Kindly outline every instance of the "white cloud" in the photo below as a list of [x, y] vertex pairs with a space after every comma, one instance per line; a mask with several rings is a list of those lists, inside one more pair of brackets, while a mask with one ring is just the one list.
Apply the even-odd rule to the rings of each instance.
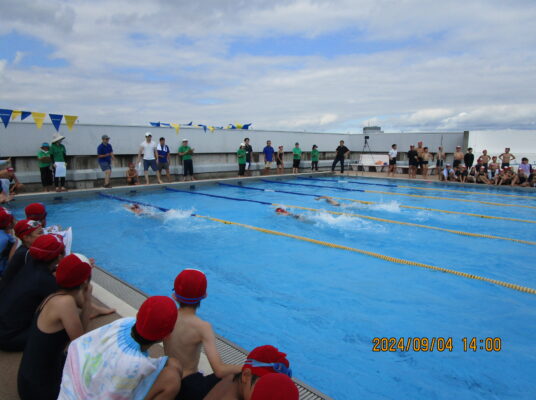
[[20, 51], [16, 51], [15, 56], [12, 63], [14, 65], [18, 65], [22, 60], [26, 54], [25, 53]]

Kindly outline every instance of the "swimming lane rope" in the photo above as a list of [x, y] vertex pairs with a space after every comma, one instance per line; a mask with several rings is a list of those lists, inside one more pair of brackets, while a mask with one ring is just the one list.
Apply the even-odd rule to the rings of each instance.
[[296, 183], [277, 181], [262, 179], [263, 182], [279, 184], [291, 185], [300, 186], [306, 186], [320, 188], [327, 188], [345, 191], [357, 192], [372, 193], [388, 195], [405, 196], [409, 197], [422, 198], [441, 200], [446, 200], [464, 202], [470, 202], [496, 206], [515, 207], [520, 207], [525, 208], [536, 209], [536, 206], [532, 206], [516, 204], [500, 203], [491, 202], [475, 200], [452, 198], [447, 197], [431, 196], [420, 195], [401, 193], [388, 192], [372, 190], [352, 189], [346, 188], [342, 188], [335, 186], [325, 186]]
[[[478, 280], [494, 284], [522, 292], [536, 295], [536, 289], [531, 288], [498, 280], [488, 278], [451, 269], [434, 266], [418, 262], [387, 256], [377, 253], [314, 239], [286, 233], [253, 226], [202, 215], [192, 214], [192, 216], [228, 225], [233, 225], [269, 234], [291, 238], [332, 248], [344, 250], [369, 256], [393, 263], [414, 266], [446, 273], [471, 279]], [[144, 205], [163, 211], [169, 211], [169, 209], [144, 203], [134, 201], [116, 196], [99, 193], [101, 196], [119, 201]]]
[[[436, 212], [469, 216], [486, 219], [492, 219], [528, 223], [536, 223], [536, 220], [528, 220], [516, 218], [495, 216], [486, 215], [464, 212], [438, 209], [423, 207], [403, 205], [399, 205], [399, 207], [403, 208]], [[249, 190], [255, 190], [260, 191], [282, 193], [314, 197], [324, 196], [339, 200], [354, 202], [367, 205], [382, 204], [378, 202], [360, 200], [319, 194], [310, 194], [295, 192], [258, 188], [247, 186], [229, 184], [218, 182], [219, 185]]]

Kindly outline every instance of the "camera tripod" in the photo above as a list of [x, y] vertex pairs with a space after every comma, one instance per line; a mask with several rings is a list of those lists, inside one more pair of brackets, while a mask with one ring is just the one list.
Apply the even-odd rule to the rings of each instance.
[[360, 157], [360, 161], [358, 165], [358, 172], [359, 170], [359, 164], [361, 164], [361, 175], [364, 175], [365, 170], [364, 168], [365, 166], [363, 162], [363, 155], [364, 155], [366, 151], [370, 156], [373, 162], [374, 162], [374, 157], [368, 141], [369, 140], [369, 136], [365, 135], [367, 136], [364, 136], [364, 142]]

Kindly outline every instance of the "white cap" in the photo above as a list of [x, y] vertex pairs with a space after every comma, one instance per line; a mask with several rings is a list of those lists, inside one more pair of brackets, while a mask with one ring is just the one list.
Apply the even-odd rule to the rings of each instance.
[[90, 265], [91, 265], [91, 263], [89, 259], [84, 255], [80, 253], [71, 253], [76, 256], [81, 260], [79, 261], [81, 261]]
[[145, 137], [147, 137], [151, 136], [152, 138], [152, 134], [150, 132], [146, 132], [145, 135]]
[[181, 141], [184, 142], [188, 141], [189, 140], [185, 138]]
[[245, 146], [245, 143], [241, 142], [243, 143], [240, 143], [240, 146]]

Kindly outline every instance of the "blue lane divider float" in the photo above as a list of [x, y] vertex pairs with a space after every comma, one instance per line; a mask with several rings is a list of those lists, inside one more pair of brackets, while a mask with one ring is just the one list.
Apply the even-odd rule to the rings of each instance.
[[297, 186], [301, 186], [319, 188], [330, 188], [343, 191], [356, 192], [366, 192], [365, 190], [361, 189], [356, 189], [342, 188], [335, 186], [325, 186], [313, 185], [296, 183], [277, 181], [273, 181], [265, 179], [261, 179], [261, 181], [269, 183], [281, 184]]
[[[359, 181], [348, 180], [344, 180], [344, 182], [365, 185], [379, 186], [386, 187], [399, 187], [398, 185], [392, 184], [385, 184], [371, 183]], [[297, 179], [303, 180], [322, 181], [334, 183], [338, 181], [329, 179], [315, 178], [297, 177]]]
[[311, 194], [295, 192], [289, 191], [275, 190], [259, 188], [248, 186], [229, 184], [218, 182], [219, 185], [223, 186], [239, 188], [241, 189], [254, 190], [266, 192], [272, 192], [288, 194], [289, 194], [312, 197], [318, 197], [322, 195], [317, 194]]
[[106, 194], [99, 192], [99, 195], [103, 197], [113, 199], [118, 201], [136, 204], [140, 205], [157, 209], [163, 212], [171, 211], [170, 210], [170, 209], [158, 206], [153, 205], [148, 203], [141, 202], [130, 199], [122, 198], [117, 196]]
[[238, 201], [256, 203], [266, 205], [270, 205], [273, 203], [261, 201], [248, 199], [243, 199], [230, 197], [226, 196], [210, 194], [201, 192], [196, 192], [184, 190], [175, 189], [167, 187], [164, 189], [173, 192], [186, 193], [196, 195], [200, 195], [210, 197], [219, 198]]

